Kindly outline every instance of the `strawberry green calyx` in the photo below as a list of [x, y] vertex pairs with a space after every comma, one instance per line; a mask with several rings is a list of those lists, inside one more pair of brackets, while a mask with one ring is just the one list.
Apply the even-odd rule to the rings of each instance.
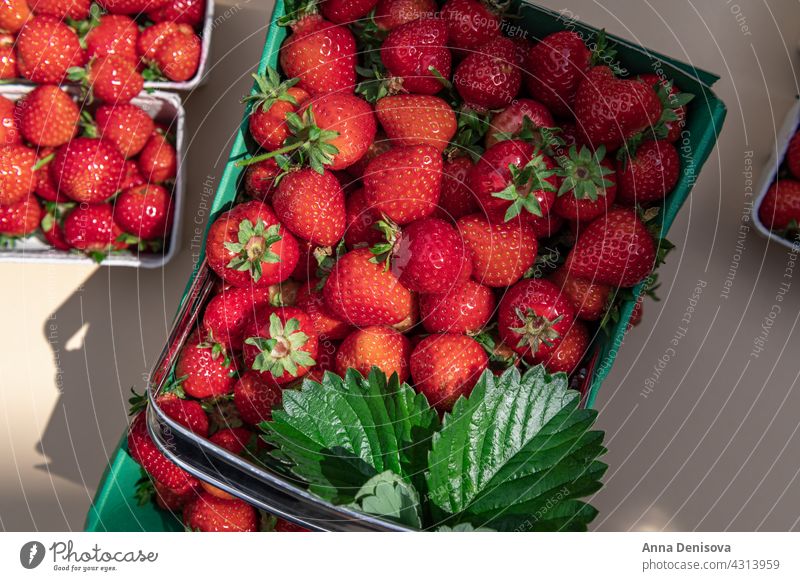
[[529, 309], [526, 313], [520, 309], [516, 309], [516, 314], [522, 326], [510, 329], [521, 336], [517, 346], [519, 348], [529, 346], [531, 354], [536, 354], [541, 346], [552, 347], [555, 341], [561, 337], [560, 333], [554, 328], [556, 324], [560, 322], [564, 315], [560, 315], [552, 320]]
[[609, 42], [605, 29], [599, 31], [594, 42], [590, 42], [589, 47], [592, 51], [590, 62], [590, 66], [606, 65], [613, 71], [615, 75], [622, 75], [627, 72], [619, 63], [617, 59], [617, 51], [614, 45]]
[[657, 83], [654, 87], [658, 97], [662, 105], [662, 114], [652, 131], [656, 139], [662, 139], [668, 136], [669, 130], [668, 123], [680, 121], [677, 111], [687, 105], [694, 99], [695, 95], [690, 93], [683, 92], [677, 93], [672, 93], [673, 81], [669, 81]]
[[613, 183], [604, 177], [614, 173], [612, 169], [601, 164], [606, 154], [605, 146], [601, 145], [594, 153], [584, 144], [578, 152], [577, 147], [573, 145], [566, 156], [560, 156], [557, 161], [561, 169], [559, 173], [564, 178], [558, 193], [558, 197], [570, 192], [578, 200], [588, 199], [594, 201], [606, 194], [606, 188], [613, 187]]
[[145, 252], [160, 252], [163, 247], [163, 242], [160, 240], [144, 240], [130, 233], [122, 233], [116, 238], [116, 242], [120, 242], [129, 246], [135, 247], [138, 251]]
[[257, 92], [246, 97], [241, 101], [244, 103], [253, 103], [253, 110], [260, 109], [265, 112], [269, 110], [276, 101], [284, 101], [296, 106], [298, 101], [287, 91], [299, 82], [298, 78], [281, 81], [279, 73], [271, 67], [267, 67], [265, 74], [254, 74], [252, 75], [258, 88]]
[[666, 258], [675, 247], [673, 243], [662, 236], [663, 224], [663, 220], [659, 218], [660, 213], [660, 208], [656, 207], [652, 207], [644, 209], [637, 207], [637, 212], [640, 219], [652, 237], [656, 245], [656, 257], [654, 269], [658, 267], [666, 262]]
[[555, 192], [557, 188], [548, 180], [559, 172], [556, 168], [549, 168], [541, 151], [537, 151], [531, 159], [524, 167], [520, 168], [513, 164], [508, 167], [511, 174], [511, 182], [504, 190], [492, 194], [491, 196], [512, 202], [506, 212], [504, 220], [509, 221], [519, 215], [523, 209], [538, 217], [544, 216], [539, 203], [535, 195], [535, 191]]
[[291, 26], [306, 17], [318, 13], [318, 0], [285, 0], [284, 5], [284, 16], [280, 17], [277, 22], [279, 26]]
[[237, 255], [228, 263], [227, 267], [240, 271], [249, 271], [254, 281], [258, 282], [262, 275], [262, 262], [271, 263], [280, 262], [280, 257], [270, 250], [271, 245], [283, 239], [279, 233], [278, 223], [268, 227], [260, 218], [254, 226], [250, 220], [246, 219], [240, 222], [238, 232], [238, 242], [228, 242], [224, 243], [225, 249]]
[[444, 153], [449, 160], [464, 154], [468, 155], [476, 162], [484, 152], [482, 142], [489, 128], [491, 114], [478, 112], [466, 106], [457, 108], [457, 131]]
[[558, 134], [563, 130], [559, 127], [552, 127], [540, 126], [534, 123], [529, 116], [525, 115], [522, 122], [522, 126], [517, 133], [499, 132], [495, 137], [498, 142], [513, 139], [521, 140], [530, 143], [534, 145], [548, 155], [553, 156], [557, 149], [565, 145], [565, 140]]
[[84, 50], [87, 49], [86, 38], [89, 33], [100, 24], [103, 11], [101, 7], [96, 3], [91, 4], [88, 18], [83, 20], [77, 20], [70, 18], [66, 18], [65, 23], [76, 31], [81, 46]]
[[384, 271], [388, 271], [393, 250], [399, 239], [400, 235], [400, 227], [387, 217], [383, 215], [383, 218], [375, 223], [372, 227], [380, 231], [384, 238], [384, 242], [379, 243], [370, 248], [370, 252], [374, 255], [369, 261], [376, 264], [384, 263]]
[[259, 337], [250, 337], [244, 342], [261, 350], [252, 363], [252, 370], [260, 372], [270, 372], [274, 378], [281, 378], [286, 372], [293, 377], [298, 377], [298, 367], [312, 368], [316, 363], [309, 353], [301, 349], [310, 339], [307, 334], [299, 330], [299, 320], [291, 317], [284, 325], [276, 314], [272, 313], [270, 317], [269, 338]]

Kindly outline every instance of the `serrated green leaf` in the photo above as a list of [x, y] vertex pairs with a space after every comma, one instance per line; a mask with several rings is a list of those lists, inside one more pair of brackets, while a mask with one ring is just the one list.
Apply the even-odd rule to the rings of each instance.
[[355, 496], [355, 500], [351, 505], [351, 507], [364, 513], [390, 520], [414, 528], [418, 529], [422, 526], [420, 515], [421, 508], [419, 496], [415, 488], [398, 475], [390, 471], [385, 471], [375, 476], [365, 483]]

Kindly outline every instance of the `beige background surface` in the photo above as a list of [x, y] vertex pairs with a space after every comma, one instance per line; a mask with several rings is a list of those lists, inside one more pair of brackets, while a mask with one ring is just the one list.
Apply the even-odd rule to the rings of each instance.
[[[768, 333], [764, 352], [753, 356], [753, 343], [772, 307], [787, 264], [787, 253], [750, 231], [737, 249], [737, 237], [745, 206], [745, 159], [751, 150], [756, 178], [773, 148], [775, 133], [798, 91], [799, 0], [707, 0], [690, 2], [686, 0], [574, 0], [567, 5], [580, 19], [722, 75], [716, 89], [730, 109], [720, 142], [669, 236], [679, 247], [662, 270], [662, 303], [648, 304], [643, 324], [631, 333], [598, 400], [600, 427], [608, 431], [607, 484], [594, 501], [601, 513], [594, 526], [603, 530], [783, 530], [800, 528], [800, 455], [798, 374], [800, 281], [794, 280]], [[160, 350], [196, 253], [197, 238], [241, 113], [240, 98], [250, 86], [249, 74], [258, 60], [271, 7], [269, 0], [219, 1], [209, 83], [186, 98], [189, 131], [188, 186], [182, 253], [165, 269], [153, 271], [69, 266], [0, 265], [3, 331], [0, 335], [0, 528], [7, 530], [79, 530], [97, 482], [126, 422], [126, 402], [131, 386], [141, 389], [150, 366]], [[728, 299], [721, 294], [732, 263], [736, 266]], [[672, 351], [668, 350], [680, 327], [687, 328]], [[560, 9], [563, 4], [547, 0], [543, 4]]]

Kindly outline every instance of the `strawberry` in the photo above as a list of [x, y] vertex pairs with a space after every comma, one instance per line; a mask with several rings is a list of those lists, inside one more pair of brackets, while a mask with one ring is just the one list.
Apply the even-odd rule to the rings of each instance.
[[785, 162], [790, 172], [795, 179], [800, 180], [800, 130], [791, 138], [785, 157]]
[[275, 160], [271, 158], [247, 166], [244, 178], [244, 193], [249, 199], [258, 200], [264, 202], [268, 201], [275, 186], [275, 180], [282, 172]]
[[342, 343], [336, 355], [335, 372], [340, 376], [344, 377], [348, 369], [356, 369], [362, 376], [367, 377], [372, 367], [376, 367], [385, 374], [387, 378], [396, 373], [400, 382], [405, 382], [409, 375], [409, 359], [411, 351], [409, 340], [403, 335], [391, 327], [381, 326], [370, 326], [352, 332]]
[[47, 243], [57, 250], [68, 251], [71, 247], [65, 237], [63, 226], [63, 222], [61, 218], [61, 212], [57, 209], [48, 209], [43, 216], [40, 226], [43, 235]]
[[655, 127], [661, 117], [663, 108], [655, 89], [638, 80], [616, 78], [610, 68], [603, 66], [591, 68], [579, 86], [575, 97], [574, 114], [585, 141], [596, 149], [602, 143], [611, 151], [615, 150], [636, 133]]
[[307, 313], [311, 320], [316, 334], [323, 340], [342, 340], [353, 330], [349, 324], [337, 318], [331, 313], [326, 304], [322, 293], [319, 289], [319, 281], [312, 278], [305, 284], [301, 285], [297, 295], [295, 305]]
[[483, 210], [494, 216], [501, 216], [506, 221], [521, 215], [547, 216], [552, 208], [560, 183], [555, 162], [548, 156], [526, 141], [516, 140], [507, 140], [500, 142], [488, 149], [468, 174], [467, 183], [479, 202]]
[[175, 376], [183, 378], [182, 386], [186, 394], [199, 399], [224, 395], [230, 393], [234, 388], [236, 367], [227, 354], [209, 343], [203, 342], [196, 336], [192, 336], [187, 341], [180, 353], [175, 370]]
[[290, 134], [286, 121], [287, 113], [296, 113], [299, 109], [310, 97], [306, 91], [294, 86], [300, 79], [292, 79], [281, 82], [278, 72], [269, 66], [264, 75], [253, 75], [258, 88], [257, 92], [245, 98], [244, 102], [253, 103], [249, 118], [249, 128], [251, 136], [264, 149], [271, 151], [279, 148]]
[[281, 385], [303, 376], [315, 365], [319, 347], [318, 338], [311, 319], [304, 311], [294, 307], [272, 307], [259, 320], [255, 320], [246, 328], [243, 356], [247, 369], [255, 371], [263, 381], [272, 381]]
[[328, 20], [337, 24], [348, 24], [356, 21], [367, 15], [377, 4], [377, 0], [327, 0], [321, 3], [320, 9], [323, 16]]
[[325, 246], [335, 245], [343, 236], [346, 223], [345, 201], [343, 192], [336, 177], [328, 170], [320, 174], [310, 168], [304, 168], [289, 173], [282, 179], [272, 195], [272, 203], [276, 216], [293, 234], [316, 245]]
[[559, 345], [568, 329], [572, 326], [575, 318], [575, 312], [572, 305], [562, 293], [560, 288], [552, 282], [541, 279], [526, 279], [517, 283], [507, 291], [499, 303], [498, 312], [498, 328], [501, 340], [518, 354], [522, 355], [529, 361], [548, 356]]
[[27, 0], [35, 14], [51, 16], [63, 20], [67, 19], [76, 20], [83, 20], [89, 17], [92, 0]]
[[168, 0], [97, 0], [101, 7], [111, 14], [122, 14], [137, 15], [160, 8], [166, 4]]
[[134, 418], [129, 431], [127, 441], [127, 446], [130, 456], [139, 464], [158, 482], [177, 494], [183, 494], [199, 486], [199, 482], [193, 477], [166, 458], [160, 451], [152, 440], [148, 432], [146, 414], [142, 411]]
[[139, 29], [135, 21], [129, 17], [124, 15], [105, 14], [99, 17], [96, 25], [91, 28], [85, 38], [87, 59], [117, 55], [134, 62], [138, 62], [137, 44], [139, 39]]
[[544, 104], [556, 115], [567, 117], [571, 116], [577, 90], [592, 62], [592, 54], [586, 46], [578, 32], [564, 30], [548, 35], [532, 48], [527, 56], [525, 82], [532, 97]]
[[800, 181], [786, 178], [777, 180], [769, 188], [762, 201], [758, 211], [760, 220], [768, 229], [777, 230], [795, 229], [795, 223], [800, 223]]
[[664, 114], [669, 110], [670, 114], [665, 120], [663, 112], [661, 122], [664, 126], [664, 132], [660, 137], [666, 141], [674, 143], [679, 140], [686, 124], [687, 109], [685, 102], [693, 96], [684, 95], [672, 82], [662, 78], [655, 74], [646, 74], [640, 75], [640, 80], [649, 86], [653, 87], [657, 92], [665, 109]]
[[16, 33], [20, 31], [30, 17], [30, 9], [26, 0], [3, 0], [0, 3], [0, 30], [10, 33]]
[[363, 188], [355, 191], [346, 199], [346, 228], [344, 236], [347, 247], [351, 250], [359, 246], [373, 246], [383, 241], [383, 237], [376, 224], [382, 219], [380, 213], [367, 202]]
[[179, 24], [186, 24], [193, 27], [198, 27], [203, 21], [206, 9], [206, 0], [167, 0], [167, 2], [156, 8], [149, 10], [147, 14], [148, 18], [155, 23], [162, 22], [173, 22]]
[[457, 131], [457, 125], [455, 113], [448, 103], [439, 97], [427, 95], [396, 95], [384, 97], [375, 103], [375, 113], [387, 137], [397, 146], [430, 145], [441, 151], [445, 149]]
[[433, 333], [476, 333], [486, 326], [494, 312], [495, 304], [495, 299], [491, 289], [471, 280], [467, 280], [462, 284], [444, 293], [438, 294], [424, 294], [420, 296], [420, 311], [423, 325], [426, 331]]
[[299, 259], [298, 241], [280, 223], [270, 207], [258, 201], [251, 201], [237, 206], [219, 216], [208, 230], [206, 250], [209, 267], [225, 281], [238, 287], [267, 286], [281, 282], [290, 276]]
[[279, 518], [278, 518], [273, 532], [311, 532], [309, 530], [289, 521]]
[[461, 97], [467, 104], [478, 110], [496, 109], [509, 105], [519, 92], [521, 81], [521, 73], [515, 62], [516, 49], [512, 41], [506, 38], [499, 37], [480, 46], [476, 51], [469, 54], [456, 68], [453, 78], [453, 84]]
[[357, 161], [353, 164], [346, 168], [347, 173], [354, 178], [359, 180], [362, 179], [365, 169], [370, 161], [379, 155], [391, 149], [392, 144], [380, 130], [377, 130], [374, 140], [368, 148], [366, 153]]
[[223, 428], [213, 434], [208, 440], [213, 443], [236, 455], [240, 455], [244, 453], [252, 440], [254, 435], [249, 429], [241, 427], [234, 427], [230, 428]]
[[153, 61], [161, 74], [171, 81], [176, 82], [184, 82], [194, 77], [198, 70], [202, 51], [202, 42], [195, 32], [179, 27], [176, 31], [165, 38], [153, 57]]
[[122, 230], [144, 241], [165, 239], [169, 234], [171, 228], [173, 208], [171, 195], [166, 189], [158, 185], [146, 184], [122, 191], [116, 199], [114, 210], [114, 220]]
[[188, 530], [202, 532], [258, 532], [258, 514], [254, 508], [243, 501], [238, 499], [225, 499], [217, 497], [204, 491], [195, 499], [187, 504], [183, 511], [184, 524]]
[[511, 39], [514, 44], [515, 50], [515, 63], [522, 71], [526, 71], [526, 65], [528, 56], [534, 45], [534, 43], [523, 36], [512, 36]]
[[58, 19], [48, 16], [35, 16], [26, 22], [17, 39], [17, 62], [21, 75], [36, 84], [59, 84], [64, 78], [71, 67], [82, 67], [85, 62], [85, 55], [76, 32]]
[[549, 238], [561, 229], [565, 222], [564, 218], [552, 211], [550, 214], [542, 217], [531, 216], [527, 217], [526, 221], [534, 230], [536, 238], [539, 239]]
[[140, 152], [137, 161], [141, 175], [148, 183], [161, 183], [173, 180], [176, 176], [178, 162], [176, 149], [170, 142], [168, 137], [156, 131], [150, 137]]
[[15, 48], [16, 41], [14, 35], [4, 34], [0, 33], [0, 80], [14, 79], [21, 76], [17, 64], [17, 58]]
[[390, 31], [406, 23], [425, 17], [434, 17], [438, 8], [434, 0], [379, 0], [375, 9], [374, 19], [379, 29], [386, 31]]
[[557, 158], [563, 172], [563, 179], [553, 209], [555, 213], [568, 220], [586, 223], [606, 213], [617, 197], [617, 184], [620, 179], [616, 173], [613, 161], [605, 157], [605, 147], [601, 145], [594, 153], [586, 146], [581, 146], [580, 151], [573, 145], [565, 156]]
[[450, 78], [452, 56], [448, 48], [447, 25], [443, 20], [436, 18], [422, 18], [399, 26], [390, 32], [380, 49], [380, 57], [388, 72], [395, 80], [395, 85], [401, 85], [405, 92], [433, 95], [443, 90], [443, 84], [440, 78], [446, 79]]
[[536, 359], [536, 363], [542, 363], [549, 373], [563, 372], [571, 375], [576, 370], [588, 351], [590, 340], [589, 332], [585, 325], [579, 321], [574, 321], [572, 325], [567, 329], [561, 341], [556, 348], [546, 355]]
[[473, 279], [489, 287], [505, 287], [513, 284], [520, 279], [535, 261], [538, 247], [534, 230], [530, 225], [519, 220], [507, 222], [491, 221], [481, 214], [472, 214], [458, 220], [457, 225], [465, 242], [472, 252], [473, 258]]
[[643, 314], [644, 295], [640, 295], [637, 299], [633, 309], [627, 326], [626, 331], [628, 331], [632, 328], [639, 325], [641, 321]]
[[144, 80], [136, 67], [136, 62], [120, 55], [114, 54], [92, 58], [85, 69], [78, 67], [70, 69], [69, 80], [82, 83], [87, 91], [97, 100], [116, 105], [128, 103], [142, 91]]
[[621, 287], [631, 287], [645, 279], [652, 270], [656, 260], [656, 246], [648, 230], [632, 209], [617, 208], [591, 222], [581, 234], [567, 257], [566, 267], [570, 275], [598, 283]]
[[617, 197], [619, 202], [625, 205], [649, 205], [662, 200], [674, 187], [679, 179], [681, 166], [679, 156], [675, 147], [667, 141], [647, 141], [638, 146], [634, 155], [625, 159], [619, 172], [619, 188]]
[[241, 376], [234, 387], [234, 402], [242, 420], [250, 425], [257, 425], [265, 421], [271, 421], [273, 408], [280, 405], [282, 397], [282, 388], [276, 383], [268, 379], [265, 383], [257, 373], [248, 371]]
[[325, 284], [323, 291], [326, 304], [335, 317], [356, 326], [383, 325], [392, 325], [402, 322], [410, 316], [412, 309], [412, 294], [397, 279], [391, 272], [384, 270], [383, 266], [372, 261], [373, 255], [369, 249], [361, 248], [347, 253], [336, 262]]
[[150, 138], [155, 126], [153, 120], [138, 106], [130, 104], [122, 104], [118, 105], [102, 105], [95, 111], [95, 119], [99, 136], [113, 143], [125, 158], [131, 158], [140, 153]]
[[460, 156], [444, 162], [442, 173], [442, 186], [436, 215], [447, 220], [456, 220], [466, 215], [477, 212], [479, 208], [478, 201], [467, 183], [467, 175], [474, 165], [468, 156]]
[[38, 152], [38, 160], [36, 172], [36, 184], [35, 191], [36, 195], [46, 201], [53, 202], [65, 202], [66, 196], [59, 193], [57, 186], [50, 177], [49, 165], [53, 158], [54, 149], [48, 148], [40, 148]]
[[440, 151], [430, 145], [395, 147], [375, 158], [368, 164], [363, 180], [367, 202], [400, 226], [430, 215], [436, 208], [440, 196], [443, 163]]
[[442, 7], [440, 17], [447, 22], [450, 44], [466, 53], [476, 49], [499, 36], [501, 32], [501, 17], [487, 8], [486, 4], [478, 0], [447, 0]]
[[123, 191], [127, 189], [143, 185], [147, 183], [141, 175], [137, 163], [132, 160], [125, 160], [124, 174], [120, 184], [119, 190]]
[[137, 42], [137, 54], [145, 64], [154, 64], [156, 56], [162, 47], [171, 36], [176, 33], [187, 34], [193, 33], [192, 27], [185, 24], [180, 24], [170, 21], [163, 21], [154, 24], [143, 29], [140, 33]]
[[53, 160], [49, 166], [51, 180], [58, 185], [59, 191], [76, 202], [98, 203], [103, 202], [117, 192], [125, 171], [125, 161], [111, 142], [99, 139], [78, 137], [58, 149]]
[[[191, 487], [182, 492], [176, 492], [156, 481], [152, 481], [153, 489], [155, 493], [155, 498], [157, 506], [161, 509], [175, 513], [181, 512], [186, 505], [196, 497], [197, 493], [197, 489]], [[199, 481], [195, 486], [199, 486]]]
[[334, 24], [317, 15], [308, 15], [292, 25], [293, 33], [286, 38], [280, 50], [279, 58], [281, 67], [287, 78], [299, 78], [298, 86], [314, 96], [337, 91], [352, 91], [355, 85], [356, 47], [354, 36], [346, 27]]
[[42, 210], [35, 196], [30, 196], [20, 201], [10, 205], [0, 205], [0, 242], [7, 242], [9, 238], [20, 238], [29, 236], [35, 232], [39, 227], [42, 216]]
[[23, 200], [34, 191], [37, 182], [34, 167], [37, 163], [37, 156], [34, 150], [20, 144], [0, 146], [0, 204], [9, 205]]
[[15, 113], [15, 103], [4, 97], [0, 96], [0, 147], [17, 144], [21, 143], [21, 138], [17, 122], [17, 116]]
[[553, 283], [560, 287], [562, 292], [572, 305], [578, 318], [587, 321], [596, 321], [601, 319], [605, 313], [609, 305], [611, 294], [614, 289], [610, 286], [573, 277], [565, 268], [559, 268], [550, 277]]
[[269, 292], [264, 290], [260, 287], [240, 288], [234, 288], [225, 289], [210, 300], [206, 307], [203, 319], [203, 326], [212, 342], [222, 344], [228, 351], [239, 351], [243, 348], [245, 330], [256, 317], [257, 313], [262, 312], [269, 304]]
[[468, 395], [483, 372], [488, 366], [488, 358], [484, 349], [477, 341], [464, 335], [454, 334], [429, 335], [415, 347], [410, 358], [410, 372], [416, 390], [424, 394], [430, 403], [440, 411], [450, 411], [459, 397]]
[[196, 434], [202, 437], [207, 437], [209, 432], [209, 419], [205, 411], [199, 402], [192, 400], [182, 399], [173, 393], [167, 393], [159, 396], [156, 400], [156, 403], [167, 416], [176, 421]]
[[81, 113], [71, 96], [59, 88], [53, 85], [40, 85], [17, 102], [17, 116], [19, 129], [25, 139], [36, 146], [45, 147], [58, 147], [70, 141], [76, 133]]
[[96, 204], [83, 203], [71, 210], [64, 219], [64, 237], [69, 246], [87, 253], [98, 262], [104, 258], [110, 251], [125, 249], [128, 245], [119, 238], [124, 234], [113, 220], [113, 209], [111, 205], [106, 203]]
[[517, 138], [523, 130], [526, 116], [534, 128], [554, 128], [556, 124], [548, 109], [539, 102], [525, 98], [515, 100], [506, 108], [492, 116], [485, 138], [485, 143], [487, 149], [504, 139]]

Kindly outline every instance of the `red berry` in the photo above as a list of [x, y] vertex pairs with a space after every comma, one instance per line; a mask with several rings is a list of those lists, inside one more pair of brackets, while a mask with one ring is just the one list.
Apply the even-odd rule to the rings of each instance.
[[202, 42], [192, 29], [187, 30], [180, 28], [165, 38], [153, 56], [153, 60], [162, 74], [172, 82], [184, 82], [194, 77], [198, 70], [200, 62], [202, 49]]
[[434, 16], [438, 9], [435, 0], [379, 0], [376, 7], [374, 15], [374, 20], [380, 29], [390, 31], [408, 22], [414, 21], [420, 18]]
[[773, 230], [783, 230], [793, 226], [795, 222], [800, 223], [800, 181], [786, 178], [778, 180], [770, 186], [759, 208], [759, 218], [766, 227]]
[[204, 491], [198, 497], [187, 504], [183, 511], [184, 524], [188, 530], [203, 532], [258, 532], [258, 514], [254, 508], [243, 501], [235, 498], [228, 499], [219, 497]]
[[193, 477], [166, 458], [158, 449], [148, 433], [146, 415], [143, 411], [137, 415], [132, 423], [128, 434], [127, 445], [128, 451], [132, 458], [138, 463], [158, 482], [177, 494], [183, 494], [199, 486], [199, 482]]
[[563, 372], [569, 374], [574, 372], [585, 356], [588, 351], [590, 340], [589, 332], [584, 324], [579, 321], [574, 321], [570, 328], [566, 331], [560, 343], [552, 352], [545, 356], [537, 359], [536, 363], [543, 363], [548, 372], [552, 373]]
[[579, 34], [573, 31], [560, 31], [547, 36], [531, 48], [527, 58], [525, 80], [528, 90], [533, 97], [547, 106], [551, 111], [560, 116], [572, 116], [576, 92], [589, 67], [592, 56]]
[[539, 102], [525, 98], [515, 99], [508, 107], [492, 116], [485, 139], [486, 147], [490, 148], [501, 140], [501, 135], [517, 137], [522, 129], [526, 116], [535, 127], [551, 128], [557, 125], [548, 109]]
[[206, 9], [206, 0], [169, 0], [158, 8], [152, 9], [147, 13], [149, 19], [156, 23], [161, 22], [173, 22], [179, 24], [186, 24], [193, 27], [199, 26], [203, 21]]
[[467, 182], [467, 175], [474, 165], [469, 156], [460, 156], [444, 162], [442, 173], [442, 186], [436, 215], [441, 218], [449, 220], [456, 220], [466, 215], [477, 212], [480, 208], [478, 201]]
[[434, 68], [444, 79], [450, 79], [451, 63], [452, 58], [448, 47], [447, 24], [443, 20], [436, 18], [422, 18], [399, 26], [389, 33], [380, 50], [380, 57], [388, 72], [401, 84], [405, 92], [432, 95], [440, 92], [444, 86], [433, 72]]
[[467, 104], [480, 110], [495, 109], [509, 105], [519, 92], [521, 81], [521, 73], [515, 62], [516, 49], [512, 41], [506, 38], [500, 37], [483, 44], [474, 52], [468, 54], [456, 69], [453, 78], [453, 84], [460, 95]]
[[441, 9], [440, 17], [447, 22], [450, 43], [454, 47], [468, 51], [476, 49], [500, 35], [501, 31], [501, 18], [496, 14], [488, 9], [484, 3], [479, 0], [448, 0]]
[[678, 153], [674, 146], [667, 141], [647, 141], [638, 147], [634, 156], [625, 160], [619, 172], [619, 188], [617, 194], [618, 201], [626, 205], [647, 205], [663, 200], [668, 193], [673, 189], [679, 179], [681, 166]]
[[387, 136], [395, 146], [430, 145], [441, 151], [447, 148], [457, 129], [456, 116], [451, 106], [444, 100], [436, 96], [422, 95], [394, 95], [380, 98], [375, 105], [375, 113]]
[[80, 117], [80, 110], [71, 97], [58, 87], [51, 85], [43, 85], [37, 87], [17, 102], [17, 120], [20, 131], [27, 141], [41, 147], [58, 147], [70, 141], [76, 133]]
[[95, 118], [100, 136], [113, 143], [124, 157], [129, 158], [133, 157], [140, 153], [150, 138], [155, 126], [150, 116], [138, 106], [130, 104], [121, 104], [119, 105], [102, 105], [95, 111]]
[[117, 55], [134, 62], [138, 62], [137, 44], [139, 36], [139, 29], [135, 21], [124, 15], [105, 14], [100, 17], [98, 24], [92, 28], [86, 36], [85, 41], [88, 58], [103, 57], [110, 55]]
[[37, 156], [34, 150], [20, 144], [0, 146], [0, 204], [10, 205], [23, 200], [36, 189], [37, 177], [34, 171], [34, 167], [37, 162]]
[[127, 189], [120, 193], [115, 202], [114, 217], [117, 224], [126, 232], [143, 240], [155, 240], [167, 238], [171, 227], [173, 207], [170, 193], [163, 187], [151, 184], [147, 184]]
[[366, 195], [363, 188], [350, 194], [346, 201], [346, 228], [344, 236], [347, 247], [351, 250], [359, 246], [372, 246], [383, 241], [382, 234], [375, 224], [382, 219], [380, 212], [367, 202]]
[[792, 138], [787, 149], [785, 161], [790, 172], [795, 179], [800, 180], [800, 131], [798, 131]]
[[0, 237], [9, 238], [17, 238], [29, 236], [35, 232], [39, 227], [40, 222], [42, 218], [42, 209], [35, 197], [31, 195], [21, 201], [16, 202], [10, 205], [4, 205], [0, 204]]
[[291, 172], [282, 179], [272, 195], [272, 205], [279, 220], [295, 235], [316, 245], [323, 246], [333, 246], [343, 237], [346, 224], [346, 215], [344, 194], [336, 177], [330, 171], [325, 171], [321, 174], [310, 168], [303, 168], [296, 171]]
[[320, 339], [335, 340], [342, 340], [352, 331], [352, 327], [347, 323], [337, 318], [331, 313], [326, 304], [321, 290], [316, 290], [319, 282], [312, 278], [305, 284], [301, 285], [297, 295], [295, 305], [308, 314], [312, 321], [314, 329]]
[[118, 191], [125, 172], [125, 163], [123, 157], [111, 143], [105, 140], [80, 137], [72, 140], [58, 149], [54, 159], [49, 165], [50, 176], [53, 183], [57, 184], [59, 191], [74, 201], [92, 203], [99, 203], [106, 200]]
[[476, 282], [469, 280], [449, 291], [441, 294], [424, 294], [420, 296], [420, 307], [422, 322], [425, 330], [431, 333], [476, 333], [487, 325], [494, 312], [495, 304], [495, 299], [491, 289]]
[[88, 253], [105, 254], [113, 250], [120, 250], [127, 247], [127, 243], [118, 240], [123, 233], [113, 220], [113, 209], [111, 205], [106, 203], [96, 204], [88, 204], [84, 203], [74, 208], [66, 217], [64, 223], [64, 235], [67, 242], [70, 246]]
[[172, 393], [168, 393], [157, 397], [156, 402], [163, 412], [168, 416], [201, 437], [207, 437], [209, 430], [209, 419], [205, 411], [198, 401], [182, 399]]
[[409, 375], [409, 360], [411, 349], [409, 341], [406, 337], [391, 327], [381, 326], [370, 326], [352, 332], [342, 343], [337, 353], [335, 370], [338, 375], [344, 377], [348, 369], [354, 369], [367, 378], [372, 367], [377, 367], [389, 378], [392, 374], [396, 373], [400, 382], [405, 382]]
[[270, 158], [247, 166], [244, 179], [244, 188], [246, 196], [250, 199], [256, 200], [264, 202], [268, 202], [275, 185], [275, 180], [282, 172], [274, 158]]
[[156, 131], [150, 137], [140, 152], [138, 159], [138, 166], [142, 176], [150, 183], [161, 183], [175, 179], [177, 172], [177, 152], [166, 136]]
[[282, 389], [276, 382], [268, 380], [264, 382], [258, 374], [251, 372], [246, 372], [240, 377], [234, 388], [234, 403], [242, 420], [250, 425], [257, 425], [265, 421], [271, 421], [273, 408], [280, 405], [282, 397]]
[[549, 277], [560, 289], [573, 306], [577, 317], [587, 321], [596, 321], [602, 318], [608, 308], [613, 287], [606, 285], [577, 278], [569, 275], [568, 270], [560, 268]]
[[22, 75], [29, 80], [38, 84], [59, 84], [64, 78], [71, 67], [81, 67], [85, 62], [85, 55], [76, 32], [58, 19], [48, 16], [36, 16], [27, 21], [17, 37], [17, 64]]
[[227, 355], [217, 349], [210, 343], [201, 342], [196, 335], [188, 339], [179, 356], [175, 370], [176, 377], [184, 378], [182, 384], [184, 391], [190, 396], [200, 399], [228, 394], [232, 391], [235, 381], [235, 366]]
[[377, 4], [377, 0], [327, 0], [321, 3], [320, 9], [324, 17], [332, 22], [339, 24], [348, 24], [356, 21], [367, 15]]

